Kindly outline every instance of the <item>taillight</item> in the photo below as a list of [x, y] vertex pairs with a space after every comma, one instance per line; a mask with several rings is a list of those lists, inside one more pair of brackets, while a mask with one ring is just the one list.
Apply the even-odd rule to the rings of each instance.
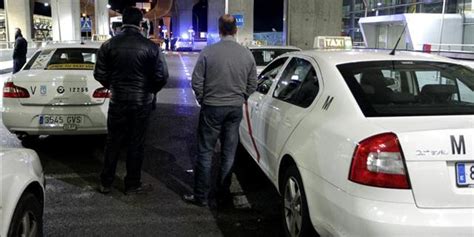
[[93, 94], [93, 98], [110, 98], [111, 96], [111, 94], [108, 88], [107, 90], [105, 87], [101, 87], [101, 88], [96, 89]]
[[360, 142], [354, 153], [350, 172], [349, 179], [354, 182], [370, 186], [389, 188], [410, 189], [408, 175], [405, 168], [403, 155], [397, 136], [392, 133], [385, 133], [370, 137]]
[[14, 83], [12, 82], [5, 82], [4, 84], [3, 93], [3, 97], [6, 98], [29, 98], [30, 96], [28, 91], [27, 90], [27, 89], [14, 85]]

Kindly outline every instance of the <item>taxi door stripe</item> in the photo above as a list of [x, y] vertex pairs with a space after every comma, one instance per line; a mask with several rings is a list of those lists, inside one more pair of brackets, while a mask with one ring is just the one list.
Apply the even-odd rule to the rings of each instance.
[[248, 107], [248, 104], [246, 100], [244, 104], [245, 109], [246, 121], [247, 121], [248, 131], [249, 134], [254, 148], [256, 152], [257, 160], [258, 163], [260, 160], [260, 155], [256, 145], [255, 139], [254, 138], [251, 124], [250, 119]]

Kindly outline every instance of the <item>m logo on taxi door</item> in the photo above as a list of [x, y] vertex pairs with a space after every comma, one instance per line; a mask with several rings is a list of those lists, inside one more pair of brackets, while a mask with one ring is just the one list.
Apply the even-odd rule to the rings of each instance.
[[452, 155], [461, 154], [465, 155], [466, 153], [465, 143], [464, 136], [462, 135], [460, 135], [458, 140], [457, 141], [454, 135], [451, 135], [450, 137], [451, 141]]

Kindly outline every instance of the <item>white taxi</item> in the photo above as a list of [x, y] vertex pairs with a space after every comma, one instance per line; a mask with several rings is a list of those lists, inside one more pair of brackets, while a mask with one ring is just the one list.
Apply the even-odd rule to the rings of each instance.
[[44, 196], [44, 173], [39, 159], [35, 151], [28, 149], [18, 149], [0, 148], [0, 236], [42, 236], [43, 224]]
[[87, 43], [83, 44], [55, 44], [47, 46], [37, 51], [20, 72], [16, 73], [4, 83], [3, 92], [3, 123], [10, 132], [17, 134], [21, 140], [32, 136], [43, 135], [99, 134], [106, 134], [106, 117], [110, 92], [95, 80], [93, 76], [93, 71], [96, 60], [96, 53], [101, 44], [98, 43]]
[[427, 54], [410, 52], [397, 52], [393, 56], [387, 51], [365, 50], [312, 50], [282, 55], [269, 64], [259, 76], [257, 92], [253, 93], [244, 106], [244, 119], [240, 126], [241, 143], [280, 192], [282, 199], [282, 213], [287, 236], [306, 236], [315, 230], [322, 236], [474, 236], [474, 70], [449, 59]]
[[274, 59], [283, 54], [288, 52], [301, 51], [301, 49], [293, 46], [270, 46], [264, 45], [266, 46], [249, 46], [248, 48], [251, 52], [256, 62], [257, 70], [258, 75], [265, 67], [267, 65]]

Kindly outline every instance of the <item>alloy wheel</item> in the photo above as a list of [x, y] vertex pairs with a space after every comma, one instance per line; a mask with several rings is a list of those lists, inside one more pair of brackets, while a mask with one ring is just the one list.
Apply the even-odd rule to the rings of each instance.
[[288, 229], [291, 236], [295, 237], [299, 236], [301, 232], [303, 216], [302, 203], [301, 191], [298, 183], [295, 177], [290, 177], [287, 181], [285, 186], [284, 199], [284, 207], [285, 221]]

